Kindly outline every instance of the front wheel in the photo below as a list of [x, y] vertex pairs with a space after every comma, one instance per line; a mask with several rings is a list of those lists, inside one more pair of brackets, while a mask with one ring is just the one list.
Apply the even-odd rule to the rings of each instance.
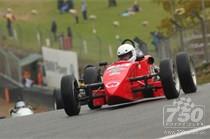
[[64, 109], [67, 115], [69, 116], [78, 115], [80, 111], [81, 107], [79, 99], [79, 92], [78, 85], [77, 81], [73, 75], [70, 75], [62, 77], [61, 82], [61, 93], [64, 105]]
[[186, 53], [182, 52], [182, 53], [177, 54], [176, 59], [177, 69], [180, 82], [182, 88], [185, 93], [191, 93], [196, 92], [197, 88], [196, 86], [197, 84], [196, 75], [194, 67], [191, 59]]
[[173, 62], [171, 60], [167, 59], [166, 60], [162, 60], [160, 64], [160, 77], [162, 84], [164, 92], [165, 95], [167, 99], [172, 99], [177, 98], [179, 97], [179, 93], [180, 89], [179, 82], [174, 66]]

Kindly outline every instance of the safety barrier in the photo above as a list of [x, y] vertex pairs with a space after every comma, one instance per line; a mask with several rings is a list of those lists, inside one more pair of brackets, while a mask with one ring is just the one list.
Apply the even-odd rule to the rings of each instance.
[[23, 100], [27, 103], [33, 106], [39, 106], [47, 108], [47, 110], [54, 110], [54, 101], [53, 90], [48, 89], [46, 88], [40, 87], [34, 86], [36, 87], [26, 88], [15, 88], [11, 89], [5, 88], [0, 88], [0, 97], [2, 97], [5, 101], [9, 103], [16, 102], [19, 100]]

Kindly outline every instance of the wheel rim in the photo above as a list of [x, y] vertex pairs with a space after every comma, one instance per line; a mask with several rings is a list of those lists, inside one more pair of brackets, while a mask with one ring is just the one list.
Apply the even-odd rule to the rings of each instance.
[[57, 110], [57, 105], [55, 101], [54, 104], [54, 109]]
[[179, 80], [178, 75], [176, 70], [173, 70], [176, 69], [173, 64], [173, 69], [172, 68], [173, 72], [173, 76], [172, 74], [173, 78], [173, 79], [175, 86], [175, 87], [178, 93], [179, 93], [181, 89]]
[[195, 69], [192, 63], [193, 62], [190, 62], [190, 66], [191, 74], [193, 81], [194, 85], [197, 85], [197, 79]]
[[73, 94], [77, 104], [77, 107], [79, 110], [80, 106], [79, 102], [79, 98], [78, 94], [79, 96], [78, 85], [76, 81], [73, 82], [74, 89], [73, 90]]
[[180, 84], [177, 73], [174, 73], [174, 77], [173, 77], [176, 90], [177, 90], [179, 94], [180, 91], [180, 87], [181, 89]]

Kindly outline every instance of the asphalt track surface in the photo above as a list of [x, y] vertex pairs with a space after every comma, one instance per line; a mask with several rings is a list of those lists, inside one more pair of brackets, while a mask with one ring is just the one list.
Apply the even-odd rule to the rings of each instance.
[[[205, 125], [204, 129], [197, 129], [200, 131], [193, 132], [189, 134], [178, 136], [178, 132], [174, 136], [170, 136], [169, 131], [174, 131], [178, 130], [174, 128], [168, 129], [163, 126], [163, 107], [167, 105], [172, 105], [173, 100], [169, 100], [163, 99], [153, 101], [141, 102], [136, 104], [123, 106], [114, 107], [105, 107], [99, 110], [95, 110], [93, 111], [89, 110], [85, 107], [83, 107], [79, 116], [69, 117], [65, 114], [63, 110], [42, 113], [31, 116], [9, 119], [0, 120], [0, 139], [58, 139], [78, 139], [82, 138], [97, 139], [129, 139], [138, 138], [136, 139], [145, 138], [151, 139], [154, 138], [160, 138], [164, 137], [164, 139], [168, 138], [189, 139], [196, 138], [194, 139], [203, 138], [210, 139], [210, 109], [210, 84], [199, 86], [198, 92], [193, 94], [187, 95], [182, 94], [183, 97], [189, 96], [196, 105], [205, 105], [204, 115]], [[184, 133], [187, 131], [192, 130], [187, 128]]]

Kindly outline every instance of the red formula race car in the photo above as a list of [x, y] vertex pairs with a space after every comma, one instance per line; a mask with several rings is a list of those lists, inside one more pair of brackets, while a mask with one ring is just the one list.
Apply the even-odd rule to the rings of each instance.
[[[63, 77], [61, 81], [61, 94], [64, 105], [64, 110], [68, 116], [77, 115], [80, 113], [81, 104], [87, 104], [90, 109], [95, 109], [100, 108], [104, 105], [112, 105], [119, 104], [127, 102], [133, 102], [141, 99], [150, 98], [156, 98], [165, 96], [168, 99], [178, 98], [180, 93], [181, 88], [185, 93], [189, 93], [196, 92], [196, 78], [195, 71], [193, 67], [192, 62], [190, 58], [187, 54], [182, 52], [176, 55], [176, 64], [174, 64], [173, 60], [169, 59], [162, 60], [158, 68], [154, 63], [154, 58], [149, 55], [145, 55], [137, 58], [135, 62], [123, 61], [123, 60], [114, 62], [114, 63], [106, 67], [104, 71], [101, 75], [98, 69], [93, 66], [89, 66], [85, 68], [84, 73], [84, 85], [79, 85], [77, 81], [73, 75], [68, 75]], [[133, 41], [127, 39], [123, 43], [130, 41], [134, 45]]]

